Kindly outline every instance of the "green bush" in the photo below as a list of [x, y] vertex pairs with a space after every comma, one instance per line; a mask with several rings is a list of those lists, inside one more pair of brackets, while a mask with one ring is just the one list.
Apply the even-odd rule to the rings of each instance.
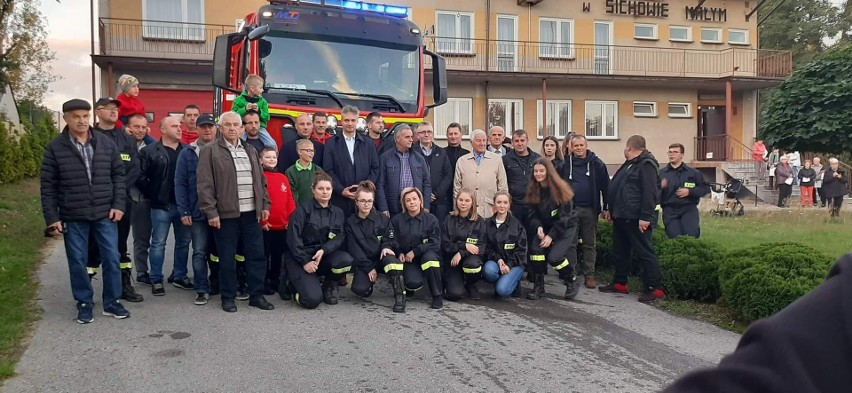
[[831, 258], [810, 247], [795, 243], [768, 243], [735, 252], [736, 257], [721, 263], [719, 274], [723, 298], [726, 304], [733, 308], [749, 320], [755, 320], [769, 316], [779, 311], [823, 282], [832, 264]]
[[613, 266], [611, 256], [613, 241], [613, 224], [605, 220], [599, 220], [598, 225], [596, 243], [596, 267], [608, 267]]
[[655, 248], [657, 248], [664, 286], [669, 296], [680, 299], [693, 299], [701, 301], [716, 301], [720, 295], [721, 291], [718, 276], [718, 265], [723, 253], [722, 249], [716, 244], [689, 237], [680, 237], [671, 240], [655, 241]]
[[45, 149], [47, 145], [56, 134], [56, 127], [50, 117], [44, 117], [35, 125], [24, 122], [25, 133], [17, 140], [11, 135], [4, 122], [0, 121], [0, 184], [6, 184], [26, 178], [39, 176]]

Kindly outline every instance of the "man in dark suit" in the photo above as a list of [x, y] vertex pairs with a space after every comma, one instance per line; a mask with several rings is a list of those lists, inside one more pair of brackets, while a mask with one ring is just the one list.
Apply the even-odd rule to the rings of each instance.
[[422, 153], [426, 160], [430, 173], [432, 192], [430, 196], [424, 194], [424, 198], [430, 198], [430, 212], [436, 216], [441, 223], [444, 217], [449, 213], [449, 207], [453, 205], [450, 199], [451, 190], [453, 183], [454, 162], [451, 166], [449, 157], [446, 151], [441, 147], [434, 144], [434, 131], [433, 126], [429, 121], [424, 121], [417, 126], [417, 135], [419, 142], [411, 149], [416, 152]]
[[375, 146], [367, 137], [358, 133], [356, 129], [359, 113], [358, 108], [348, 105], [342, 108], [341, 117], [342, 133], [336, 135], [327, 141], [324, 151], [322, 168], [333, 178], [333, 191], [332, 204], [341, 208], [347, 216], [354, 212], [355, 189], [360, 181], [369, 180], [376, 183], [379, 175], [379, 164]]

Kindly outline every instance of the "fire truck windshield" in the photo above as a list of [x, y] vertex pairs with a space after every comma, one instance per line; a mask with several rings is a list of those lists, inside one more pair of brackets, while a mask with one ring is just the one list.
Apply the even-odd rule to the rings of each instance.
[[381, 47], [372, 45], [335, 42], [301, 38], [277, 37], [270, 34], [262, 39], [259, 46], [260, 70], [268, 89], [279, 94], [296, 95], [306, 93], [327, 95], [335, 105], [351, 104], [365, 110], [416, 112], [419, 96], [421, 59], [418, 47]]

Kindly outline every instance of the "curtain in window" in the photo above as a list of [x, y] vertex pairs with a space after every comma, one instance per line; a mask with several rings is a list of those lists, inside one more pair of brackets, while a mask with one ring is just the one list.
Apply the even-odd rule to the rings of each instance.
[[437, 50], [441, 53], [456, 52], [458, 48], [455, 48], [454, 40], [451, 38], [456, 36], [455, 21], [456, 19], [454, 15], [448, 14], [437, 14], [437, 30], [436, 34], [439, 38], [437, 42]]

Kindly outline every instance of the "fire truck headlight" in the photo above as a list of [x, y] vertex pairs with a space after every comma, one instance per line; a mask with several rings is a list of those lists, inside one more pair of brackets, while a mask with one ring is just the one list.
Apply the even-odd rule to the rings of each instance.
[[357, 122], [356, 128], [357, 130], [362, 131], [367, 129], [367, 122], [365, 118], [359, 118]]
[[327, 127], [334, 128], [336, 128], [338, 123], [336, 116], [330, 115], [327, 118]]

